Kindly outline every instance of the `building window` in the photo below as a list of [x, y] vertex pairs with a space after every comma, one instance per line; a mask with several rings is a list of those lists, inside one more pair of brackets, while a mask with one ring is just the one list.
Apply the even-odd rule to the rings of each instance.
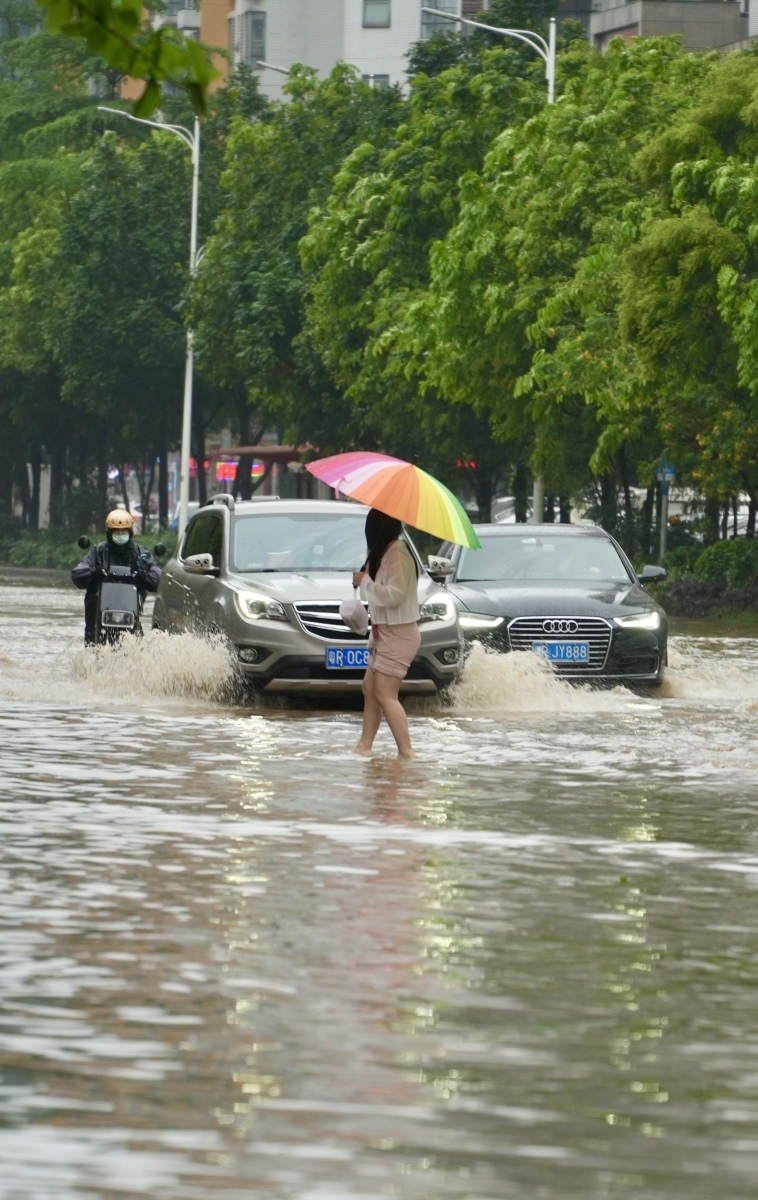
[[373, 89], [386, 89], [390, 87], [390, 78], [389, 74], [371, 74], [362, 74], [363, 81], [368, 83]]
[[390, 0], [364, 0], [363, 5], [363, 28], [389, 28], [391, 23], [390, 16]]
[[266, 12], [248, 11], [242, 15], [243, 28], [242, 32], [243, 42], [242, 57], [245, 63], [255, 70], [259, 61], [265, 60], [266, 54], [265, 42]]
[[[421, 12], [421, 37], [425, 39], [440, 31], [451, 33], [457, 31], [460, 27], [458, 23], [445, 18]], [[458, 15], [458, 0], [437, 0], [433, 3], [427, 3], [427, 0], [421, 0], [421, 6], [433, 7], [440, 11]]]

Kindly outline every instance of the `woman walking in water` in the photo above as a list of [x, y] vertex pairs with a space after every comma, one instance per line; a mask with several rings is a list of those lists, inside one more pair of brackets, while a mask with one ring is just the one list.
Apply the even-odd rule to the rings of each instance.
[[355, 752], [366, 756], [370, 754], [383, 714], [396, 741], [400, 759], [416, 758], [411, 744], [406, 713], [399, 699], [400, 686], [420, 646], [419, 613], [417, 594], [418, 569], [414, 558], [405, 542], [400, 540], [401, 522], [375, 509], [370, 509], [365, 528], [369, 556], [364, 568], [353, 573], [353, 585], [360, 588], [361, 596], [368, 601], [372, 626], [370, 640], [370, 661], [363, 680], [364, 709], [362, 733]]

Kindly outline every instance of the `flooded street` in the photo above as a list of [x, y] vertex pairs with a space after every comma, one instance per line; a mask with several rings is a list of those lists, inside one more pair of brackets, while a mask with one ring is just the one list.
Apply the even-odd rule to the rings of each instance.
[[361, 724], [357, 711], [240, 706], [223, 646], [153, 633], [117, 652], [82, 650], [82, 597], [71, 588], [0, 584], [0, 1198], [6, 1200], [375, 1200], [715, 1200], [754, 1200], [758, 1175], [758, 1031], [754, 1017], [758, 961], [758, 639], [694, 626], [672, 639], [667, 682], [651, 696], [570, 687], [532, 656], [473, 655], [452, 701], [410, 705], [411, 731], [419, 762], [397, 763], [386, 727], [369, 762], [350, 754]]

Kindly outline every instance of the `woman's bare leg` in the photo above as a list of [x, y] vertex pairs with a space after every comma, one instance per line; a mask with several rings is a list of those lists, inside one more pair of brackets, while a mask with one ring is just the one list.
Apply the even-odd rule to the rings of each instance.
[[374, 671], [374, 699], [386, 719], [397, 745], [399, 758], [412, 759], [417, 757], [411, 745], [407, 716], [399, 698], [399, 690], [403, 679]]
[[375, 695], [376, 672], [370, 666], [365, 673], [362, 686], [364, 700], [363, 723], [361, 736], [354, 752], [366, 756], [371, 755], [373, 743], [380, 725], [382, 716], [382, 709]]

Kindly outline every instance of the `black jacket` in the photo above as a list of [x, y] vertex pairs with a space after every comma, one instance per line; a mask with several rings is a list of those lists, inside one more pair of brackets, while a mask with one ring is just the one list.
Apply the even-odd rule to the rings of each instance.
[[140, 590], [151, 592], [157, 591], [161, 576], [161, 568], [151, 553], [132, 540], [125, 546], [117, 546], [106, 541], [92, 547], [81, 562], [71, 570], [72, 582], [81, 590], [94, 591], [99, 584], [102, 574], [113, 566], [127, 566], [137, 573]]

